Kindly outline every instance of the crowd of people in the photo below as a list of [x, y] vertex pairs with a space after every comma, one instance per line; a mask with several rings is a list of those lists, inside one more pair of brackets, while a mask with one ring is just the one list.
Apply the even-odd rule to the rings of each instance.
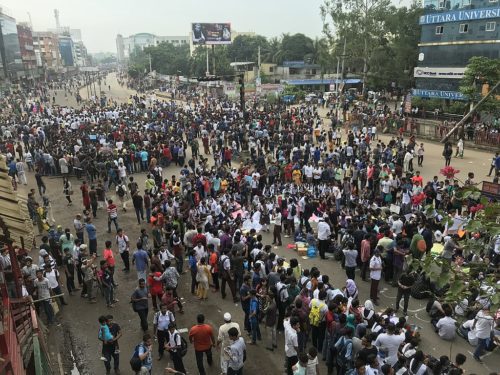
[[[176, 320], [185, 310], [177, 289], [181, 278], [191, 277], [191, 293], [201, 300], [218, 297], [207, 292], [211, 290], [242, 305], [242, 327], [226, 312], [217, 337], [201, 312], [189, 333], [200, 375], [204, 375], [204, 353], [210, 366], [213, 362], [211, 347], [220, 347], [220, 367], [223, 374], [243, 374], [247, 345], [264, 345], [269, 351], [277, 351], [277, 332], [283, 333], [286, 374], [317, 375], [324, 359], [329, 374], [461, 374], [465, 356], [435, 358], [421, 348], [418, 328], [408, 320], [409, 297], [425, 294], [442, 297], [444, 292], [410, 261], [435, 256], [448, 262], [440, 272], [450, 272], [450, 264], [478, 263], [488, 265], [477, 277], [498, 278], [500, 236], [490, 238], [492, 246], [478, 253], [467, 252], [463, 244], [466, 236], [450, 229], [443, 214], [463, 223], [474, 216], [477, 200], [462, 197], [460, 182], [452, 178], [424, 181], [419, 169], [424, 168], [424, 146], [411, 137], [396, 136], [386, 142], [378, 138], [380, 114], [349, 108], [351, 121], [343, 122], [332, 113], [322, 119], [314, 105], [254, 107], [244, 114], [230, 101], [205, 97], [185, 103], [160, 101], [136, 95], [125, 104], [71, 108], [51, 105], [48, 93], [27, 96], [20, 92], [2, 100], [10, 110], [3, 115], [1, 152], [6, 155], [12, 180], [27, 185], [26, 173], [33, 173], [37, 187], [28, 193], [28, 211], [42, 238], [38, 263], [28, 256], [22, 259], [25, 286], [51, 325], [55, 321], [53, 295], [64, 305], [60, 273], [65, 275], [68, 294], [78, 292], [92, 304], [101, 293], [107, 308], [123, 307], [115, 297], [117, 261], [114, 254], [120, 254], [124, 272], [136, 271], [138, 283], [129, 300], [145, 334], [129, 362], [136, 373], [151, 373], [154, 349], [161, 360], [167, 350], [174, 366], [169, 372], [185, 373], [183, 358], [188, 346], [177, 329]], [[476, 333], [474, 358], [479, 361], [485, 350], [493, 350], [498, 339], [500, 320], [489, 295], [480, 289], [455, 306], [440, 299], [432, 300], [428, 310], [438, 336], [446, 340], [455, 339], [455, 318], [473, 322], [458, 330], [463, 334]], [[298, 256], [287, 259], [279, 255], [279, 247], [307, 246], [309, 256], [325, 259], [331, 254], [345, 269], [346, 283], [336, 284], [325, 269], [301, 267]], [[100, 317], [99, 336], [106, 373], [119, 372], [120, 328], [109, 315]], [[44, 178], [56, 175], [63, 177], [60, 189], [68, 204], [83, 207], [66, 230], [56, 225]], [[395, 306], [380, 307], [379, 283], [383, 279], [398, 291]], [[138, 224], [144, 228], [136, 241], [128, 237], [129, 228], [122, 219], [130, 202]], [[98, 245], [97, 236], [105, 231], [95, 221], [106, 216], [108, 240]], [[369, 282], [369, 299], [360, 301], [359, 288], [364, 289]], [[170, 177], [163, 172], [172, 164], [177, 168]], [[152, 332], [150, 328], [150, 301], [154, 310]], [[465, 184], [475, 186], [473, 173]], [[494, 164], [494, 171], [497, 179], [500, 165]]]

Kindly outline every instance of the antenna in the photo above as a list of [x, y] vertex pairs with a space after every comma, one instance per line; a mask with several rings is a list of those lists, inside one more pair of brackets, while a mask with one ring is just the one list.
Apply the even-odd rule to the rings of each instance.
[[57, 33], [58, 32], [60, 32], [60, 28], [59, 13], [58, 9], [54, 9], [54, 13], [56, 24]]
[[27, 12], [29, 19], [30, 26], [33, 32], [33, 27], [32, 18], [30, 12]]

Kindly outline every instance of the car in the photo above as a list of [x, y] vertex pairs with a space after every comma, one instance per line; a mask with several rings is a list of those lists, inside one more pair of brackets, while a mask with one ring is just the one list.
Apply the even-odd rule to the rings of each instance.
[[306, 102], [310, 102], [315, 100], [319, 97], [314, 93], [310, 93], [305, 96], [305, 100]]

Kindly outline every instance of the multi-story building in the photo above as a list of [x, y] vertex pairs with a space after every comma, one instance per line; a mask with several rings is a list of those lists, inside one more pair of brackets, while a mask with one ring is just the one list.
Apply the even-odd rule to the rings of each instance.
[[37, 62], [37, 66], [46, 68], [50, 70], [58, 70], [61, 66], [61, 59], [59, 47], [58, 37], [55, 33], [49, 32], [33, 32], [33, 43], [35, 51]]
[[30, 71], [34, 70], [37, 66], [36, 56], [33, 43], [33, 37], [31, 28], [28, 24], [24, 23], [19, 23], [17, 26], [18, 37], [20, 46], [21, 58], [25, 71]]
[[75, 66], [74, 60], [74, 44], [71, 36], [67, 35], [59, 35], [58, 40], [59, 49], [63, 65], [66, 67], [70, 67]]
[[7, 14], [4, 9], [0, 8], [0, 22], [1, 26], [0, 41], [0, 74], [4, 79], [7, 78], [11, 80], [16, 80], [22, 76], [24, 71], [21, 55], [21, 50], [18, 35], [16, 20]]
[[74, 58], [75, 66], [84, 67], [82, 66], [87, 66], [89, 65], [87, 49], [82, 41], [78, 41], [74, 43]]
[[419, 62], [413, 73], [416, 80], [416, 87], [413, 91], [413, 96], [460, 100], [465, 97], [459, 92], [460, 80], [471, 57], [476, 56], [483, 56], [493, 59], [500, 59], [500, 7], [499, 0], [423, 0], [424, 12], [420, 19], [421, 33], [421, 39], [419, 45]]
[[118, 61], [123, 61], [129, 58], [129, 56], [137, 50], [142, 50], [147, 47], [158, 45], [163, 42], [170, 43], [176, 46], [189, 45], [189, 36], [159, 36], [149, 33], [138, 33], [125, 38], [120, 34], [117, 35], [116, 40], [117, 53]]

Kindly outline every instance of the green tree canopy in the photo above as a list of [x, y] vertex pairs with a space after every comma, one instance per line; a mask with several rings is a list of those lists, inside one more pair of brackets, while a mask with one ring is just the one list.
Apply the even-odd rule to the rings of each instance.
[[[500, 59], [490, 59], [486, 57], [481, 57], [477, 56], [470, 59], [465, 71], [461, 84], [460, 91], [471, 101], [480, 101], [483, 84], [488, 84], [490, 89], [498, 82], [500, 81]], [[495, 95], [491, 95], [481, 106], [480, 110], [487, 111], [496, 112], [500, 111], [500, 102]]]

